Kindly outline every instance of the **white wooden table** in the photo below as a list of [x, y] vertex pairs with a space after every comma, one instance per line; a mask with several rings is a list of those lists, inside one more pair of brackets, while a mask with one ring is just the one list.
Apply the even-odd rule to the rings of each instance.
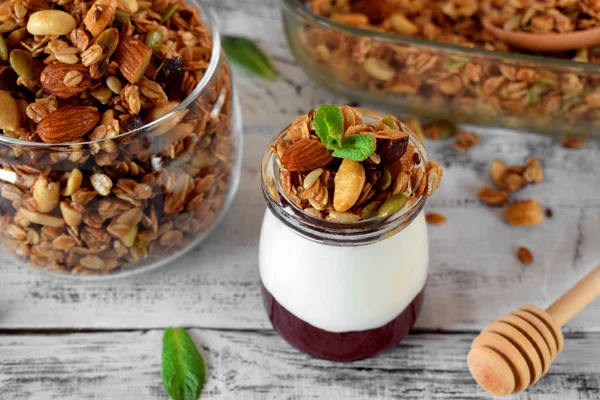
[[[483, 144], [466, 153], [456, 153], [447, 142], [430, 144], [433, 158], [442, 162], [445, 172], [443, 186], [426, 208], [447, 215], [448, 224], [430, 228], [431, 260], [425, 307], [415, 330], [398, 348], [374, 359], [347, 364], [311, 359], [288, 346], [272, 329], [261, 305], [257, 266], [257, 244], [264, 205], [259, 188], [259, 158], [269, 138], [296, 116], [323, 102], [345, 102], [318, 89], [295, 64], [283, 37], [277, 0], [211, 0], [225, 32], [255, 38], [274, 59], [282, 78], [271, 85], [236, 71], [245, 121], [245, 153], [242, 182], [237, 198], [225, 221], [207, 241], [179, 261], [161, 270], [132, 278], [83, 284], [49, 278], [4, 257], [0, 258], [0, 400], [42, 399], [80, 400], [89, 399], [167, 399], [160, 378], [161, 339], [165, 326], [187, 327], [201, 349], [210, 370], [202, 399], [304, 399], [481, 398], [486, 396], [470, 377], [465, 360], [470, 343], [480, 329], [495, 318], [529, 302], [545, 307], [568, 287], [600, 262], [600, 143], [593, 143], [583, 151], [566, 150], [549, 138], [483, 129]], [[519, 399], [600, 399], [600, 301], [595, 302], [565, 328], [566, 344], [547, 376]], [[531, 155], [541, 158], [547, 177], [544, 183], [518, 193], [520, 198], [534, 197], [555, 212], [553, 218], [534, 228], [510, 228], [503, 223], [501, 211], [482, 206], [477, 200], [477, 188], [488, 182], [487, 167], [493, 158], [519, 164]], [[516, 246], [529, 246], [535, 254], [535, 264], [524, 267], [514, 257]]]

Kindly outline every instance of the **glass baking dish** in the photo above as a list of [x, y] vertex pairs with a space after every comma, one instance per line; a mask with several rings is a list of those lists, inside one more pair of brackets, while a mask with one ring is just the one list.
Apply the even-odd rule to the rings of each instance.
[[595, 130], [600, 124], [600, 65], [554, 58], [460, 46], [426, 39], [359, 28], [335, 22], [313, 13], [302, 0], [284, 0], [282, 10], [285, 31], [291, 49], [297, 61], [310, 77], [324, 88], [358, 102], [366, 101], [392, 107], [398, 112], [415, 115], [422, 118], [448, 120], [456, 122], [498, 126], [555, 135], [559, 137], [584, 139], [591, 136], [600, 136]]

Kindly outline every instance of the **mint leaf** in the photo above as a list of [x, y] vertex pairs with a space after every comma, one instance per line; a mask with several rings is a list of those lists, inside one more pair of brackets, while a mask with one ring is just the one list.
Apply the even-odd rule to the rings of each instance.
[[205, 382], [205, 366], [204, 361], [187, 332], [183, 329], [168, 328], [165, 332], [163, 337], [162, 358], [162, 382], [165, 389], [173, 400], [197, 400], [200, 396], [201, 391]]
[[313, 124], [317, 135], [325, 147], [330, 150], [334, 150], [342, 147], [344, 132], [344, 118], [342, 113], [336, 105], [324, 104], [319, 107], [314, 117]]
[[222, 41], [223, 48], [228, 58], [233, 62], [258, 76], [271, 81], [275, 80], [278, 74], [268, 58], [253, 42], [245, 38], [239, 37], [233, 37], [225, 37]]
[[341, 148], [334, 150], [332, 154], [333, 157], [349, 159], [356, 161], [363, 161], [369, 157], [375, 150], [376, 144], [376, 140], [371, 136], [365, 134], [361, 135], [352, 135], [346, 138], [343, 143]]

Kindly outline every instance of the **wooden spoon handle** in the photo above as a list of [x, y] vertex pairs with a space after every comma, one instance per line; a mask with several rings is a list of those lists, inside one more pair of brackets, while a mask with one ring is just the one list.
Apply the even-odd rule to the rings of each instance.
[[553, 316], [557, 324], [561, 327], [577, 314], [600, 294], [600, 265], [582, 279], [566, 293], [545, 310]]

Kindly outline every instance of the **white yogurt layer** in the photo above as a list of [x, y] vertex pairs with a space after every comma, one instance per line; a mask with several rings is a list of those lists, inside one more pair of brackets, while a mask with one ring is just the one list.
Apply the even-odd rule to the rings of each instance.
[[331, 332], [361, 331], [380, 327], [397, 317], [415, 298], [425, 285], [428, 267], [428, 234], [424, 216], [421, 212], [408, 227], [390, 238], [370, 245], [347, 247], [327, 246], [300, 237], [276, 218], [268, 209], [263, 219], [259, 253], [260, 275], [263, 284], [279, 303], [297, 317], [318, 328]]

